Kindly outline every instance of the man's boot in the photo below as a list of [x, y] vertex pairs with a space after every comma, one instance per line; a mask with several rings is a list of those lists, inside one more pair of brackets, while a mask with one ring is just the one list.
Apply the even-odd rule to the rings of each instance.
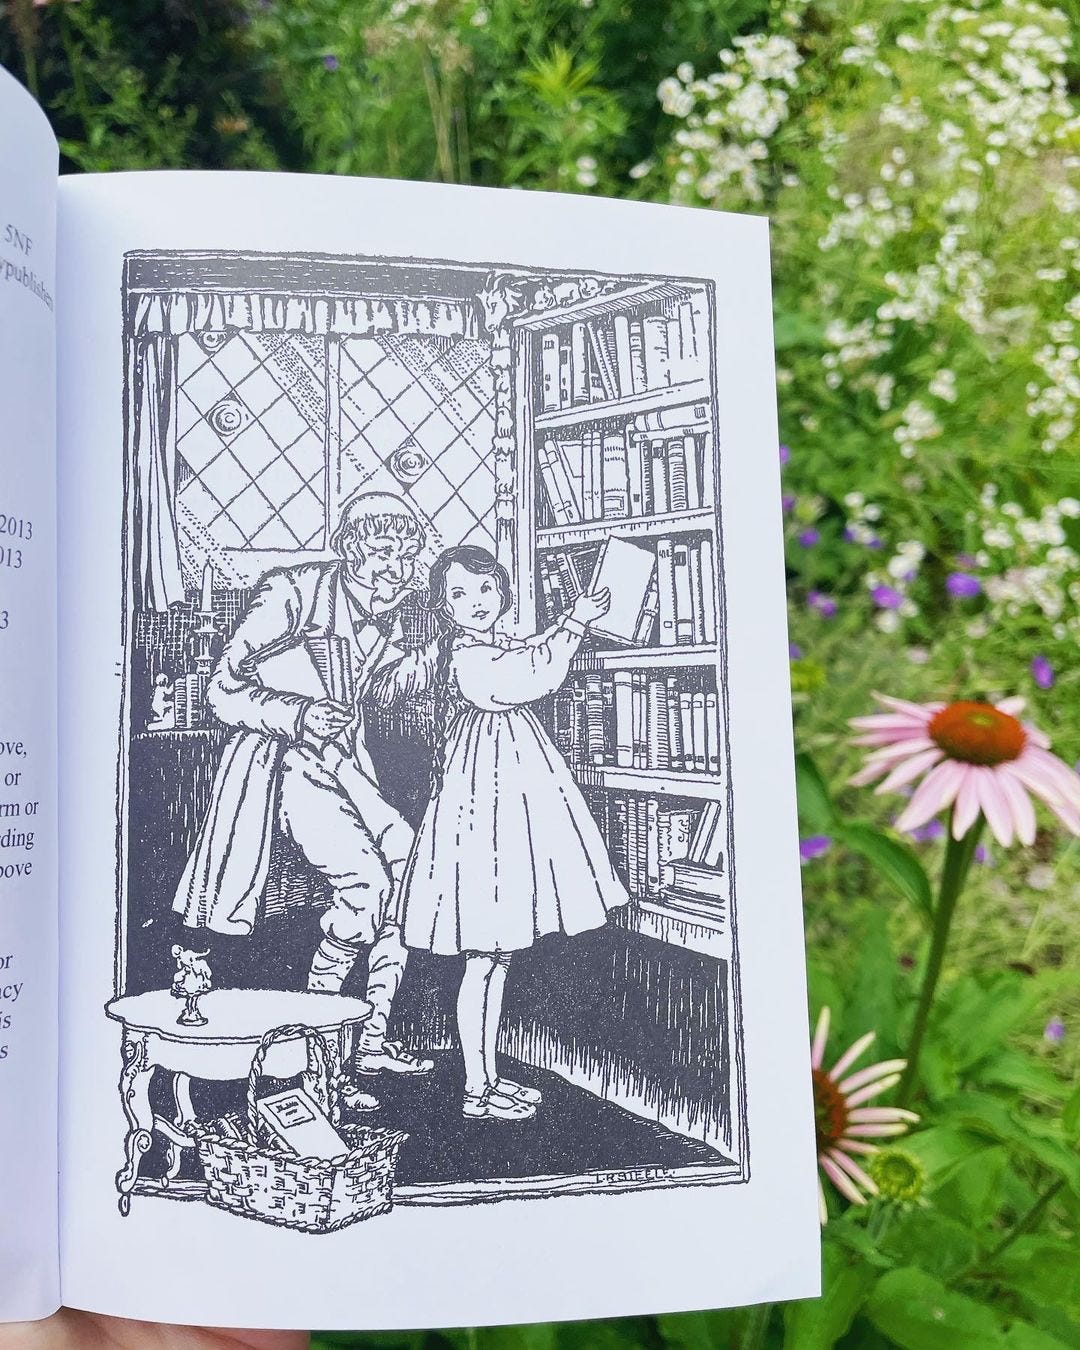
[[339, 993], [359, 954], [359, 948], [339, 941], [329, 936], [324, 936], [314, 955], [307, 981], [308, 992]]

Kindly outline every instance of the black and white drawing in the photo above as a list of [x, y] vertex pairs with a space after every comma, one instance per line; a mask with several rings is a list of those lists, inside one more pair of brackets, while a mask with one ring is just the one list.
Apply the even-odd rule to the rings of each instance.
[[247, 1217], [323, 1234], [404, 1204], [450, 1204], [743, 1181], [749, 1178], [725, 678], [725, 616], [714, 339], [715, 284], [694, 278], [560, 273], [525, 266], [407, 258], [144, 252], [127, 254], [123, 283], [126, 367], [124, 690], [119, 762], [116, 995], [105, 1011], [118, 1025], [117, 1193], [125, 1215], [136, 1196], [202, 1201]]

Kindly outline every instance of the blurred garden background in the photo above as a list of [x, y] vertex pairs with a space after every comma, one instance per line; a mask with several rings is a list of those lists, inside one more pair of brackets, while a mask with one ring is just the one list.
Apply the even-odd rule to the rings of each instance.
[[[1080, 1345], [1080, 1094], [1080, 925], [1080, 426], [1080, 0], [785, 0], [80, 0], [0, 3], [0, 60], [39, 97], [60, 136], [65, 172], [174, 167], [289, 170], [426, 179], [608, 195], [770, 215], [791, 640], [811, 1015], [821, 1030], [816, 1080], [825, 1201], [824, 1298], [816, 1303], [575, 1326], [322, 1338], [322, 1345], [498, 1347], [502, 1350], [741, 1347], [1059, 1350]], [[1024, 778], [1018, 746], [1045, 756], [1045, 739], [1066, 768], [1039, 761]], [[869, 748], [886, 750], [860, 787], [849, 784]], [[722, 1257], [736, 1232], [693, 1233]], [[892, 720], [861, 725], [862, 747], [848, 721], [877, 712]], [[875, 704], [873, 690], [930, 710]], [[860, 1057], [826, 1071], [858, 1039]], [[897, 767], [876, 795], [870, 781]]]

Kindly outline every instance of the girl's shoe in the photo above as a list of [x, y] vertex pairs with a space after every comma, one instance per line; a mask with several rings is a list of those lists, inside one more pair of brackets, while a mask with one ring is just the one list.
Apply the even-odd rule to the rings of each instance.
[[465, 1117], [479, 1119], [491, 1119], [509, 1121], [522, 1121], [530, 1119], [537, 1113], [535, 1106], [488, 1088], [481, 1094], [465, 1093], [462, 1110]]
[[494, 1085], [494, 1090], [500, 1095], [521, 1103], [537, 1107], [543, 1100], [541, 1091], [515, 1082], [511, 1080], [500, 1077]]

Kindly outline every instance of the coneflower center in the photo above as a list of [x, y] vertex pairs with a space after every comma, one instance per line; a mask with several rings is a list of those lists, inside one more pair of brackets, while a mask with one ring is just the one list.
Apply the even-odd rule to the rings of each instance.
[[989, 704], [975, 701], [960, 701], [947, 706], [932, 717], [927, 727], [929, 736], [950, 758], [975, 765], [992, 766], [1018, 758], [1027, 743], [1022, 724], [1014, 717]]
[[817, 1144], [819, 1154], [835, 1146], [843, 1136], [849, 1122], [849, 1113], [846, 1099], [836, 1083], [823, 1069], [813, 1069], [812, 1074]]

